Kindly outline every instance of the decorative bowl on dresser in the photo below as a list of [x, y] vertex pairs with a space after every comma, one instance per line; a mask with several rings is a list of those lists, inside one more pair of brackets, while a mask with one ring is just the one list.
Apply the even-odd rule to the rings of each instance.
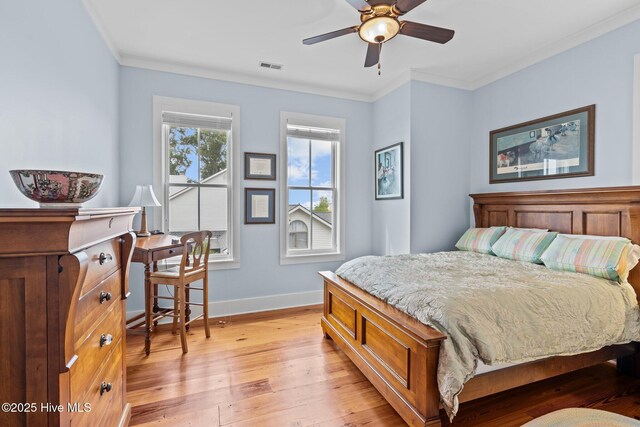
[[132, 231], [132, 219], [140, 208], [66, 209], [0, 209], [0, 359], [0, 401], [11, 405], [0, 412], [0, 426], [127, 426], [130, 416], [130, 406], [126, 401], [125, 336], [125, 300], [128, 295], [128, 279], [130, 262], [136, 238]]
[[8, 171], [19, 191], [29, 199], [40, 203], [40, 207], [52, 208], [59, 207], [66, 208], [77, 207], [96, 196], [101, 186], [104, 176], [101, 174], [70, 171], [38, 170], [23, 169]]

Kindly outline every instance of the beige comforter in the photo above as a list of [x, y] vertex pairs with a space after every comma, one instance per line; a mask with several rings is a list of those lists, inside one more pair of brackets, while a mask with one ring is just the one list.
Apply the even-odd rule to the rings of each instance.
[[467, 380], [473, 377], [479, 360], [488, 365], [529, 361], [559, 355], [569, 355], [597, 350], [605, 346], [640, 340], [640, 313], [633, 288], [629, 285], [577, 273], [555, 272], [541, 265], [503, 259], [493, 256], [468, 252], [443, 252], [439, 253], [382, 257], [367, 256], [347, 262], [336, 271], [338, 275], [448, 336], [441, 348], [438, 370], [438, 382], [442, 403], [451, 419], [458, 410], [458, 396]]

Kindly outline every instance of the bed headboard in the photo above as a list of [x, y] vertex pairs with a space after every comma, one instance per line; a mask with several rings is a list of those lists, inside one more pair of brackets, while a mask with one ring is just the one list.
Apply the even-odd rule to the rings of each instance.
[[[471, 194], [474, 201], [473, 209], [476, 227], [507, 226], [530, 228], [547, 228], [561, 233], [627, 237], [635, 243], [640, 245], [640, 186], [630, 186], [628, 187], [609, 187], [585, 189]], [[629, 281], [634, 288], [640, 303], [640, 264], [630, 272]]]

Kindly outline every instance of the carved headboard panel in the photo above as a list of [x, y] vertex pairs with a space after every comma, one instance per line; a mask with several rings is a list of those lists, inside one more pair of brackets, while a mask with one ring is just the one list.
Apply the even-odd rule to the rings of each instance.
[[[471, 194], [474, 201], [474, 214], [476, 227], [507, 226], [530, 228], [544, 228], [563, 233], [627, 237], [638, 245], [640, 241], [640, 186], [617, 187], [565, 190]], [[629, 281], [634, 288], [640, 303], [640, 265], [630, 273]]]

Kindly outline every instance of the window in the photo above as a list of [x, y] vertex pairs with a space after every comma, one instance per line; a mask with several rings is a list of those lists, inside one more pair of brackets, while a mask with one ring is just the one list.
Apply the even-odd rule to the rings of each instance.
[[162, 190], [162, 222], [164, 231], [172, 235], [179, 236], [195, 230], [212, 230], [210, 263], [223, 265], [237, 261], [238, 239], [233, 230], [238, 230], [236, 217], [237, 205], [234, 182], [237, 182], [237, 156], [234, 142], [237, 131], [238, 108], [198, 101], [178, 100], [170, 98], [154, 97], [154, 114], [159, 118], [161, 153], [159, 178]]
[[344, 245], [342, 227], [344, 199], [342, 162], [344, 145], [344, 120], [290, 113], [281, 113], [282, 136], [282, 166], [281, 227], [281, 263], [290, 263], [325, 261], [343, 259], [343, 249]]
[[308, 249], [308, 227], [304, 221], [298, 220], [292, 220], [289, 226], [289, 248], [296, 249]]

